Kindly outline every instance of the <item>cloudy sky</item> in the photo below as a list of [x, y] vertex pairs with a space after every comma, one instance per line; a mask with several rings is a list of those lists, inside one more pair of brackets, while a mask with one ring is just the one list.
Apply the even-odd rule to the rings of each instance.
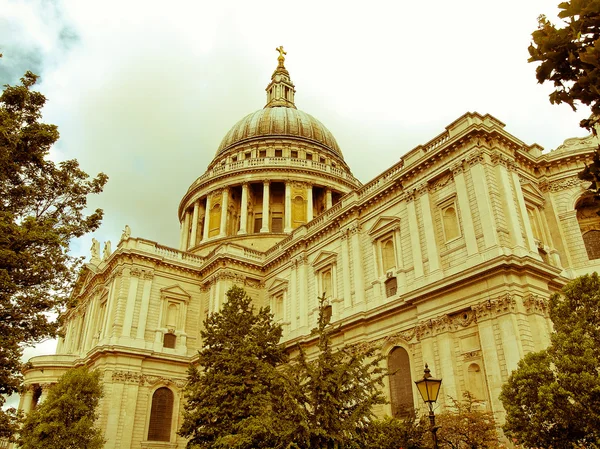
[[[305, 1], [291, 2], [255, 1], [156, 1], [106, 0], [95, 2], [78, 0], [0, 1], [0, 84], [15, 84], [26, 69], [41, 75], [38, 89], [48, 97], [43, 120], [57, 124], [62, 137], [51, 155], [57, 160], [76, 158], [88, 173], [105, 172], [110, 178], [103, 194], [91, 200], [90, 206], [104, 208], [106, 218], [94, 237], [116, 243], [125, 224], [131, 225], [133, 235], [178, 247], [179, 227], [176, 212], [180, 198], [211, 161], [222, 137], [241, 117], [265, 105], [265, 88], [277, 63], [276, 47], [282, 44], [288, 53], [286, 65], [296, 86], [296, 106], [318, 118], [333, 132], [355, 176], [365, 183], [397, 161], [404, 153], [441, 133], [445, 126], [467, 111], [491, 114], [507, 124], [506, 129], [527, 144], [537, 143], [551, 151], [569, 137], [585, 135], [577, 124], [587, 111], [572, 112], [568, 105], [554, 106], [548, 102], [549, 87], [536, 84], [534, 64], [527, 64], [530, 35], [542, 13], [555, 20], [558, 0], [478, 0], [380, 1]], [[74, 252], [88, 255], [92, 235], [74, 243]]]

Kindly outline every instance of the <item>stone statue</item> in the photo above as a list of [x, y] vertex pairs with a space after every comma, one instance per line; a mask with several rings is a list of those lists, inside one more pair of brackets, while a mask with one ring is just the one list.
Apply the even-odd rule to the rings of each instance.
[[92, 245], [90, 249], [91, 253], [91, 262], [100, 261], [100, 244], [98, 240], [94, 238], [92, 238]]
[[101, 260], [105, 261], [109, 258], [112, 252], [111, 247], [111, 241], [109, 240], [110, 241], [106, 241], [104, 245], [103, 255], [103, 259]]
[[131, 234], [131, 230], [129, 226], [125, 224], [125, 228], [121, 236], [121, 240], [125, 240], [129, 239]]

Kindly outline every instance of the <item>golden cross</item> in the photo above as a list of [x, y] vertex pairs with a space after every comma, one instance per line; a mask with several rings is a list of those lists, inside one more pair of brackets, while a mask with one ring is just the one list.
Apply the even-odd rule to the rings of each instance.
[[280, 47], [276, 48], [276, 51], [278, 51], [280, 55], [278, 56], [283, 58], [283, 54], [284, 55], [288, 54], [284, 51], [283, 46], [278, 46]]

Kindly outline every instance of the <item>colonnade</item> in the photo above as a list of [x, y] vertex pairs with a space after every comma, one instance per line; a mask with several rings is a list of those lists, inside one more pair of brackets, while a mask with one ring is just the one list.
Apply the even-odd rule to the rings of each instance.
[[[199, 198], [185, 212], [181, 222], [180, 250], [184, 251], [195, 246], [201, 242], [212, 238], [259, 233], [283, 232], [288, 233], [297, 227], [312, 220], [314, 216], [333, 206], [335, 193], [331, 188], [293, 181], [277, 181], [263, 180], [261, 190], [257, 183], [246, 183], [236, 186], [230, 186], [208, 193], [205, 197]], [[279, 187], [284, 184], [283, 198], [273, 192], [273, 187]], [[241, 191], [241, 198], [234, 196]], [[254, 217], [254, 222], [249, 221]]]

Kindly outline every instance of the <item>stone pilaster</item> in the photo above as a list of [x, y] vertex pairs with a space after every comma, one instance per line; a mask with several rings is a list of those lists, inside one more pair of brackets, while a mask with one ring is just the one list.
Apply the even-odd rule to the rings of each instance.
[[248, 206], [248, 191], [249, 187], [248, 183], [243, 183], [242, 186], [241, 209], [240, 212], [240, 228], [238, 232], [239, 236], [247, 233]]
[[220, 224], [220, 230], [219, 237], [225, 237], [227, 234], [227, 219], [229, 203], [229, 189], [225, 187], [222, 191], [221, 215]]
[[314, 206], [313, 203], [313, 190], [312, 185], [309, 184], [307, 187], [307, 222], [309, 222], [314, 218], [313, 215]]
[[193, 247], [197, 244], [197, 233], [199, 217], [199, 200], [194, 201], [193, 214], [190, 240], [188, 243], [188, 248]]
[[263, 181], [263, 195], [262, 226], [260, 230], [261, 233], [266, 233], [270, 232], [269, 214], [270, 196], [269, 188], [270, 188], [270, 181]]
[[458, 206], [460, 211], [460, 215], [462, 219], [462, 225], [468, 258], [478, 254], [478, 249], [473, 220], [464, 173], [462, 162], [452, 167], [452, 169], [457, 195]]
[[284, 216], [284, 233], [288, 233], [292, 231], [292, 213], [291, 190], [291, 184], [288, 180], [285, 184], [285, 193]]
[[210, 223], [210, 211], [212, 206], [211, 201], [210, 195], [207, 195], [206, 199], [205, 214], [203, 236], [202, 240], [206, 241], [209, 237]]

